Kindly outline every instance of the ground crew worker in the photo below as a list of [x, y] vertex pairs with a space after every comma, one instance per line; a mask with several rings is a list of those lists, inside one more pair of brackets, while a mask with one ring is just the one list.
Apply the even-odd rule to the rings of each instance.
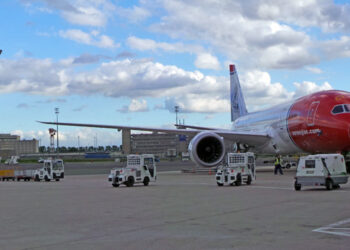
[[281, 157], [280, 155], [276, 155], [275, 160], [274, 166], [275, 164], [274, 174], [277, 175], [277, 171], [279, 171], [280, 174], [283, 175], [282, 166], [281, 167], [282, 162]]

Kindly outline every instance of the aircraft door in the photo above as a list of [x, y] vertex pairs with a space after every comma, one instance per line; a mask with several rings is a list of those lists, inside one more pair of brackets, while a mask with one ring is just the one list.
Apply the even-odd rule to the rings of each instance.
[[318, 107], [320, 103], [319, 101], [314, 101], [316, 102], [312, 102], [309, 108], [307, 118], [307, 125], [310, 126], [314, 126], [315, 118]]

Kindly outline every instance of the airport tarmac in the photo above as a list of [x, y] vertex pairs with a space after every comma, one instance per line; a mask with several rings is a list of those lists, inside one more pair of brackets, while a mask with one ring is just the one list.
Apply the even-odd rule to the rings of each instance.
[[105, 175], [71, 175], [59, 182], [0, 182], [0, 212], [1, 216], [0, 249], [299, 249], [349, 249], [350, 239], [350, 184], [343, 185], [339, 190], [327, 191], [323, 188], [304, 188], [299, 192], [293, 191], [294, 171], [286, 171], [284, 176], [276, 176], [269, 172], [258, 172], [256, 182], [249, 186], [243, 185], [239, 187], [231, 186], [217, 187], [214, 175], [183, 174], [177, 171], [159, 173], [157, 183], [152, 183], [147, 187], [141, 186], [113, 188]]
[[[105, 174], [109, 174], [111, 169], [117, 167], [125, 167], [127, 162], [118, 163], [111, 161], [87, 161], [85, 162], [65, 162], [65, 175], [84, 175]], [[174, 161], [163, 161], [157, 162], [157, 171], [161, 172], [164, 171], [179, 171], [184, 168], [187, 169], [191, 169], [195, 168], [195, 164], [191, 161], [187, 161], [183, 162], [178, 160]], [[33, 163], [23, 164], [23, 163], [19, 165], [24, 169], [36, 167], [41, 167], [43, 163]]]

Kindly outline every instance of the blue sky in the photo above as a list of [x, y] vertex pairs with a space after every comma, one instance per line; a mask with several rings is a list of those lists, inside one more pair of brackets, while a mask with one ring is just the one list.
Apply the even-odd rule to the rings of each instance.
[[[214, 1], [204, 0], [185, 1], [181, 0], [120, 1], [104, 0], [3, 0], [0, 4], [0, 49], [4, 50], [0, 57], [0, 102], [3, 121], [0, 127], [2, 133], [20, 134], [25, 139], [38, 138], [44, 146], [49, 142], [47, 126], [37, 123], [36, 120], [52, 121], [56, 119], [54, 112], [55, 106], [60, 108], [59, 120], [67, 122], [170, 127], [175, 123], [174, 105], [180, 105], [180, 117], [187, 124], [216, 127], [228, 127], [230, 122], [228, 63], [236, 63], [248, 110], [255, 111], [317, 91], [328, 89], [350, 90], [349, 60], [350, 56], [350, 6], [348, 1], [312, 0], [286, 2], [281, 0]], [[93, 146], [95, 135], [101, 145], [121, 144], [121, 134], [112, 130], [61, 127], [60, 145], [77, 146], [78, 135], [82, 146]]]

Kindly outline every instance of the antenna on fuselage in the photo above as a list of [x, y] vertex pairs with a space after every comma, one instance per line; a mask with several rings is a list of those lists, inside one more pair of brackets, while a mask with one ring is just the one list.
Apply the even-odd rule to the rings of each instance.
[[232, 122], [236, 120], [238, 118], [248, 113], [246, 107], [245, 103], [237, 73], [235, 65], [231, 64], [230, 66], [229, 64], [230, 74], [230, 88], [231, 108], [231, 120]]

